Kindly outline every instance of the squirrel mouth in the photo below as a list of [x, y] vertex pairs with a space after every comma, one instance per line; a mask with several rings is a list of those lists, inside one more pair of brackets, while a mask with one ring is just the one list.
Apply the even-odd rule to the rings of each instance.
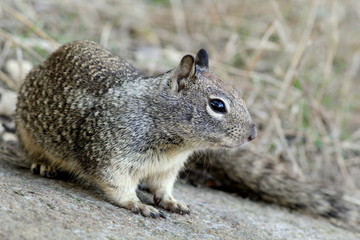
[[231, 144], [227, 143], [220, 143], [218, 146], [218, 147], [228, 149], [234, 149], [242, 147], [246, 145], [251, 141], [247, 140], [244, 140], [246, 141], [241, 141], [233, 144], [229, 143]]
[[244, 145], [245, 144], [239, 144], [235, 145], [230, 145], [232, 146], [228, 145], [220, 145], [221, 148], [232, 149], [238, 148]]
[[231, 149], [235, 149], [243, 146], [247, 144], [249, 142], [242, 142], [242, 143], [232, 145], [226, 144], [224, 144], [216, 145], [220, 148]]

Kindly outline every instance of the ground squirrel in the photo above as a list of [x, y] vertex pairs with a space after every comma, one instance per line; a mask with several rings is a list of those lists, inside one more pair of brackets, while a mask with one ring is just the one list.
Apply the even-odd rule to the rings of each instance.
[[186, 204], [174, 199], [171, 192], [178, 173], [186, 160], [194, 151], [210, 148], [230, 148], [239, 146], [256, 138], [256, 129], [245, 104], [234, 89], [222, 81], [209, 68], [206, 50], [200, 49], [195, 58], [189, 54], [183, 57], [178, 67], [155, 77], [147, 77], [143, 75], [127, 62], [114, 55], [96, 43], [89, 41], [76, 41], [62, 46], [56, 51], [41, 65], [33, 69], [26, 78], [19, 92], [16, 114], [17, 133], [21, 144], [32, 162], [31, 170], [43, 176], [53, 177], [58, 170], [65, 171], [97, 184], [109, 199], [117, 205], [146, 216], [163, 217], [163, 213], [156, 208], [142, 203], [138, 198], [135, 191], [139, 183], [144, 182], [154, 196], [154, 201], [159, 207], [182, 214], [190, 213]]

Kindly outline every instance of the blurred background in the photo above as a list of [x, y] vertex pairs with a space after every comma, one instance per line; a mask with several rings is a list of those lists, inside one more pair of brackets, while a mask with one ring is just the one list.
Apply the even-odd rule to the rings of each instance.
[[61, 44], [79, 39], [89, 39], [100, 43], [116, 54], [126, 59], [147, 74], [157, 74], [175, 67], [183, 55], [190, 53], [194, 54], [201, 48], [205, 48], [210, 54], [210, 68], [224, 80], [235, 86], [245, 100], [259, 130], [258, 138], [245, 148], [272, 156], [285, 164], [293, 174], [318, 181], [344, 186], [352, 190], [360, 187], [360, 152], [360, 0], [228, 0], [224, 1], [208, 0], [120, 0], [116, 1], [86, 0], [35, 0], [31, 1], [11, 0], [2, 0], [0, 4], [0, 81], [1, 91], [0, 112], [3, 125], [0, 129], [4, 140], [12, 138], [6, 134], [7, 129], [13, 128], [13, 114], [16, 98], [16, 91], [26, 73], [31, 67], [40, 63]]

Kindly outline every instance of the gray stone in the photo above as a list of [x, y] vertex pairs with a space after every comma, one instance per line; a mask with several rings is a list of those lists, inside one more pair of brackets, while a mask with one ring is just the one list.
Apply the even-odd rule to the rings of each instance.
[[167, 219], [159, 219], [145, 218], [113, 205], [102, 198], [101, 194], [92, 189], [86, 189], [74, 183], [58, 180], [42, 178], [31, 174], [29, 170], [17, 168], [0, 160], [0, 239], [293, 239], [349, 239], [360, 239], [360, 236], [348, 231], [336, 227], [321, 218], [317, 219], [281, 208], [277, 206], [254, 202], [224, 192], [203, 188], [197, 188], [179, 183], [175, 186], [174, 195], [191, 206], [192, 214], [183, 216], [166, 212]]

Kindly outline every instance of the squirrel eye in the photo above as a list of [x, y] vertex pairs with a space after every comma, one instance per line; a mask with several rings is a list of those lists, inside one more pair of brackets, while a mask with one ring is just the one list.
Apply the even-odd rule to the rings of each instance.
[[214, 112], [221, 113], [225, 113], [227, 112], [225, 104], [222, 100], [218, 99], [210, 99], [209, 104], [211, 108]]

